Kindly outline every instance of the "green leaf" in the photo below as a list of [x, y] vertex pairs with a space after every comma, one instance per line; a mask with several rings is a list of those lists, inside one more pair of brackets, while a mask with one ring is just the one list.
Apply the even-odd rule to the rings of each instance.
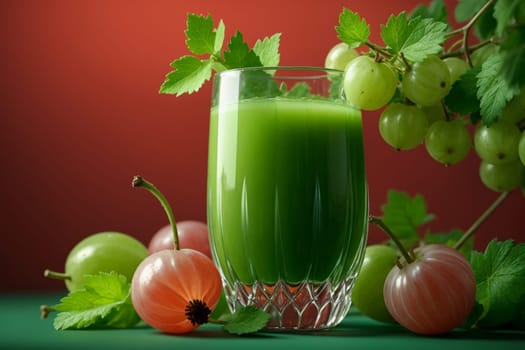
[[[463, 231], [458, 229], [454, 229], [447, 233], [433, 233], [427, 232], [424, 237], [424, 242], [427, 244], [443, 244], [448, 246], [453, 247], [458, 240], [463, 236]], [[473, 249], [474, 243], [474, 236], [471, 236], [461, 247], [460, 251], [468, 260]]]
[[215, 37], [214, 48], [213, 54], [218, 54], [222, 49], [223, 44], [225, 35], [225, 26], [222, 20], [220, 20], [218, 26], [215, 31], [216, 35]]
[[493, 15], [497, 22], [496, 33], [498, 35], [502, 35], [505, 30], [510, 23], [512, 19], [513, 19], [518, 7], [520, 6], [520, 1], [514, 0], [498, 0], [494, 6], [494, 11]]
[[448, 25], [442, 22], [429, 18], [425, 18], [417, 17], [409, 21], [408, 25], [410, 33], [403, 44], [400, 50], [408, 60], [417, 62], [425, 59], [428, 55], [440, 53], [442, 50], [442, 45], [446, 39], [446, 34]]
[[301, 82], [293, 85], [284, 95], [288, 97], [297, 98], [305, 97], [310, 95], [310, 91], [311, 91], [310, 87], [307, 83], [303, 82]]
[[433, 0], [427, 7], [423, 4], [418, 5], [410, 14], [409, 18], [414, 18], [420, 16], [424, 18], [432, 18], [435, 20], [443, 22], [448, 24], [448, 14], [446, 6], [443, 0]]
[[329, 96], [332, 99], [337, 100], [341, 98], [343, 91], [344, 76], [342, 75], [336, 74], [338, 75], [330, 75], [328, 76], [330, 81]]
[[359, 14], [352, 11], [344, 7], [343, 10], [339, 17], [339, 24], [336, 28], [336, 32], [338, 33], [338, 38], [342, 41], [346, 43], [350, 48], [355, 48], [364, 44], [368, 40], [370, 33], [370, 26], [364, 18], [361, 18]]
[[271, 316], [270, 314], [253, 306], [247, 306], [237, 310], [227, 322], [224, 326], [224, 330], [232, 334], [238, 334], [238, 335], [256, 332], [265, 327], [267, 323]]
[[494, 17], [494, 5], [491, 5], [477, 20], [475, 24], [475, 35], [482, 40], [488, 39], [494, 35], [496, 29], [497, 23]]
[[221, 293], [218, 304], [216, 306], [212, 312], [209, 316], [210, 319], [219, 320], [224, 320], [228, 319], [232, 315], [230, 310], [229, 309], [227, 301], [225, 296], [224, 289]]
[[466, 21], [473, 17], [483, 6], [488, 0], [460, 0], [458, 4], [456, 5], [455, 10], [455, 17], [456, 21], [461, 22]]
[[279, 65], [280, 57], [279, 51], [280, 39], [281, 34], [276, 32], [271, 38], [266, 37], [262, 40], [257, 40], [253, 48], [253, 50], [259, 58], [262, 65], [270, 67], [275, 67]]
[[478, 326], [491, 328], [501, 326], [519, 318], [521, 311], [525, 309], [525, 243], [520, 243], [516, 244], [511, 240], [500, 242], [494, 239], [488, 244], [484, 253], [472, 252], [471, 257], [471, 263], [475, 276], [477, 286], [476, 293], [477, 302], [483, 306], [483, 312], [477, 321]]
[[412, 198], [406, 193], [390, 190], [387, 195], [387, 203], [382, 206], [383, 215], [382, 218], [383, 221], [403, 244], [408, 248], [414, 245], [419, 239], [418, 229], [422, 225], [429, 222], [436, 217], [432, 214], [428, 214], [425, 201], [422, 195], [417, 195]]
[[500, 51], [503, 57], [502, 73], [504, 77], [509, 83], [511, 85], [515, 84], [521, 87], [525, 85], [525, 25], [508, 32], [504, 40], [502, 41]]
[[503, 109], [509, 100], [514, 96], [519, 93], [519, 87], [516, 85], [512, 85], [507, 81], [502, 73], [504, 69], [504, 55], [501, 53], [491, 55], [482, 65], [482, 67], [477, 77], [477, 96], [480, 101], [480, 108], [483, 122], [487, 125], [490, 125], [498, 119], [501, 114]]
[[381, 25], [381, 32], [380, 34], [384, 42], [391, 51], [392, 53], [396, 53], [400, 52], [404, 44], [409, 36], [412, 29], [409, 26], [409, 22], [406, 16], [405, 12], [401, 12], [396, 16], [392, 14], [387, 21], [386, 25]]
[[248, 44], [244, 41], [242, 33], [238, 30], [235, 35], [231, 37], [230, 41], [228, 45], [228, 51], [224, 51], [224, 65], [230, 69], [234, 68], [253, 67], [262, 66], [261, 62], [254, 51], [249, 48]]
[[54, 328], [58, 330], [93, 328], [127, 328], [136, 325], [140, 320], [133, 307], [130, 295], [130, 283], [127, 282], [126, 277], [115, 272], [106, 273], [102, 272], [98, 274], [86, 276], [84, 289], [71, 292], [65, 297], [61, 299], [61, 303], [55, 306], [54, 309], [59, 312], [54, 320]]
[[216, 50], [216, 33], [213, 29], [213, 20], [210, 14], [206, 17], [193, 14], [188, 14], [187, 19], [187, 29], [185, 30], [186, 38], [186, 44], [190, 52], [198, 55], [205, 54], [213, 54]]
[[445, 103], [450, 110], [450, 111], [458, 113], [462, 115], [466, 115], [479, 110], [479, 101], [477, 97], [477, 76], [482, 69], [479, 67], [474, 67], [463, 74], [453, 85], [451, 89], [445, 98]]
[[198, 58], [191, 56], [184, 56], [171, 63], [171, 66], [176, 69], [167, 74], [165, 80], [160, 89], [160, 93], [180, 95], [186, 93], [191, 93], [199, 90], [202, 85], [211, 78], [212, 70], [212, 59], [200, 60]]

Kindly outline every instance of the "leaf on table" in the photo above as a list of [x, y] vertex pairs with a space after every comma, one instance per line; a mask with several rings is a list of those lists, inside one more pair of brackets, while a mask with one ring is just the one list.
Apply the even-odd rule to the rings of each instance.
[[55, 306], [54, 309], [59, 312], [54, 320], [54, 328], [58, 330], [96, 328], [127, 328], [136, 325], [140, 320], [131, 303], [130, 288], [130, 284], [124, 276], [115, 272], [101, 273], [94, 275], [89, 275], [85, 277], [85, 286], [83, 289], [71, 292], [65, 297], [61, 299], [61, 303]]
[[490, 328], [505, 325], [519, 318], [521, 313], [525, 308], [525, 243], [516, 244], [511, 239], [501, 242], [494, 239], [488, 244], [484, 253], [472, 251], [470, 260], [475, 276], [477, 286], [476, 295], [477, 302], [483, 306], [483, 312], [476, 321], [477, 326]]
[[237, 310], [230, 318], [229, 317], [223, 329], [229, 333], [239, 335], [244, 334], [253, 333], [258, 331], [265, 327], [267, 323], [271, 316], [270, 314], [253, 306], [247, 306]]

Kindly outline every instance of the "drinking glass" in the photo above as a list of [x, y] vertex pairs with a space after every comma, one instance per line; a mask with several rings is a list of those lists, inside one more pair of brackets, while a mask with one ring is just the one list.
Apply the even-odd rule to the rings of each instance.
[[207, 191], [207, 214], [213, 258], [221, 273], [226, 298], [231, 311], [250, 304], [271, 314], [266, 329], [286, 331], [323, 329], [337, 325], [346, 316], [351, 304], [351, 291], [363, 259], [368, 227], [368, 193], [365, 172], [361, 112], [343, 101], [341, 71], [310, 67], [259, 67], [223, 71], [214, 75], [210, 122]]

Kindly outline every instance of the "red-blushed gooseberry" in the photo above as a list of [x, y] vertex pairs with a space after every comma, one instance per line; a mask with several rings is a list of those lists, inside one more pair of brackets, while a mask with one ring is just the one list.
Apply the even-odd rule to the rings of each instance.
[[221, 278], [215, 265], [207, 256], [193, 249], [177, 249], [159, 251], [147, 257], [138, 267], [132, 279], [131, 297], [134, 308], [143, 321], [162, 332], [180, 334], [189, 332], [208, 321], [208, 316], [218, 303], [222, 290]]
[[[203, 222], [191, 220], [177, 222], [177, 228], [180, 248], [185, 248], [194, 249], [203, 253], [211, 258], [211, 253], [208, 234], [208, 226]], [[168, 224], [160, 228], [154, 235], [150, 241], [148, 248], [149, 254], [165, 249], [174, 249], [173, 232], [171, 225]]]
[[476, 284], [473, 271], [467, 259], [457, 250], [442, 244], [431, 244], [422, 246], [416, 249], [414, 261], [409, 263], [399, 263], [402, 267], [395, 265], [386, 278], [384, 288], [384, 301], [391, 315], [398, 323], [417, 334], [434, 335], [447, 333], [460, 326], [465, 322], [475, 302]]
[[214, 263], [208, 256], [194, 249], [180, 249], [177, 226], [172, 210], [166, 198], [154, 185], [139, 176], [135, 176], [132, 181], [132, 187], [141, 187], [147, 190], [158, 199], [167, 214], [173, 233], [173, 249], [164, 249], [150, 255], [140, 263], [133, 276], [131, 284], [131, 295], [132, 303], [137, 313], [148, 325], [163, 332], [178, 334], [190, 332], [202, 324], [208, 322], [208, 317], [219, 301], [222, 291], [222, 283], [220, 275]]

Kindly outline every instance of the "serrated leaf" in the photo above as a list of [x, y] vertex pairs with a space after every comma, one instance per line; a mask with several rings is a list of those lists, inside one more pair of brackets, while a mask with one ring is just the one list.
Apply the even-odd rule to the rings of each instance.
[[502, 52], [504, 61], [503, 62], [503, 75], [507, 82], [512, 86], [525, 86], [525, 43], [521, 44], [509, 50]]
[[387, 195], [387, 203], [382, 206], [383, 215], [382, 220], [403, 244], [408, 248], [420, 240], [418, 230], [420, 226], [431, 221], [436, 217], [432, 214], [428, 214], [425, 201], [422, 195], [415, 195], [412, 199], [407, 193], [390, 190]]
[[93, 328], [124, 328], [131, 327], [138, 323], [140, 319], [136, 313], [131, 302], [130, 293], [130, 283], [127, 282], [126, 277], [115, 272], [106, 273], [102, 272], [95, 275], [90, 275], [85, 277], [85, 284], [83, 289], [71, 292], [65, 297], [61, 299], [61, 303], [55, 306], [54, 309], [59, 312], [54, 320], [54, 328], [58, 330]]
[[[448, 246], [453, 247], [456, 243], [463, 235], [463, 231], [458, 229], [454, 229], [447, 233], [433, 233], [427, 232], [424, 237], [424, 244], [443, 244]], [[461, 247], [460, 251], [468, 260], [469, 258], [474, 246], [474, 236], [471, 236]]]
[[494, 11], [493, 15], [496, 20], [497, 24], [496, 29], [496, 34], [502, 35], [507, 26], [510, 24], [512, 19], [513, 19], [517, 9], [520, 5], [520, 1], [514, 0], [498, 0], [494, 6]]
[[262, 40], [257, 40], [253, 48], [253, 50], [258, 57], [260, 61], [263, 66], [274, 67], [279, 66], [280, 57], [279, 50], [281, 33], [275, 33], [271, 38], [266, 37]]
[[492, 5], [479, 17], [475, 23], [475, 35], [482, 40], [488, 39], [494, 35], [497, 24], [496, 20], [493, 15], [494, 13], [494, 6]]
[[433, 0], [427, 7], [423, 4], [418, 5], [414, 10], [410, 13], [409, 18], [414, 18], [420, 16], [424, 18], [432, 18], [435, 20], [443, 22], [448, 24], [448, 14], [446, 6], [443, 0]]
[[475, 15], [483, 6], [488, 0], [460, 0], [458, 4], [456, 5], [454, 15], [455, 13], [455, 19], [459, 22], [467, 21]]
[[295, 84], [287, 91], [286, 91], [284, 95], [288, 97], [298, 98], [305, 97], [310, 95], [311, 88], [308, 84], [304, 82], [300, 82], [300, 83]]
[[411, 19], [408, 24], [410, 32], [400, 50], [408, 60], [416, 62], [422, 61], [429, 55], [440, 53], [443, 50], [442, 45], [446, 39], [447, 24], [430, 18], [426, 18], [416, 17], [418, 18]]
[[487, 125], [490, 125], [498, 119], [501, 114], [503, 109], [509, 100], [514, 96], [519, 93], [519, 87], [516, 85], [511, 85], [502, 73], [504, 70], [504, 57], [502, 53], [492, 54], [482, 65], [481, 70], [477, 77], [477, 96], [480, 101], [480, 109], [483, 122]]
[[215, 52], [216, 40], [216, 33], [213, 29], [213, 20], [210, 14], [205, 17], [200, 15], [188, 14], [187, 19], [187, 29], [185, 30], [186, 38], [186, 44], [190, 52], [198, 55], [205, 54], [211, 54]]
[[339, 17], [339, 24], [336, 28], [336, 32], [338, 33], [338, 38], [342, 41], [346, 43], [350, 48], [355, 48], [364, 44], [368, 40], [370, 33], [370, 26], [364, 18], [361, 18], [359, 14], [352, 11], [344, 7]]
[[510, 85], [525, 86], [525, 27], [520, 27], [508, 32], [501, 44], [500, 51], [504, 61], [502, 66], [503, 70], [502, 73]]
[[270, 314], [253, 306], [247, 306], [237, 310], [228, 321], [224, 326], [224, 330], [232, 334], [239, 334], [237, 335], [252, 333], [256, 332], [260, 330], [265, 327], [267, 323], [271, 316]]
[[404, 44], [409, 36], [412, 29], [409, 26], [409, 22], [406, 16], [405, 12], [401, 12], [396, 16], [392, 14], [387, 21], [386, 25], [381, 25], [381, 32], [380, 34], [384, 42], [391, 52], [396, 54], [402, 49]]
[[461, 76], [453, 85], [451, 89], [445, 98], [445, 103], [451, 112], [455, 112], [461, 115], [467, 115], [479, 110], [479, 101], [477, 97], [477, 76], [482, 69], [479, 67], [475, 67], [462, 74]]
[[483, 314], [478, 318], [477, 324], [484, 327], [497, 327], [508, 323], [516, 319], [520, 316], [520, 312], [525, 308], [525, 243], [520, 243], [516, 244], [511, 240], [500, 242], [496, 240], [492, 240], [487, 246], [484, 253], [472, 252], [470, 261], [474, 272], [477, 286], [476, 293], [476, 299], [483, 307]]
[[160, 89], [160, 93], [180, 95], [186, 93], [190, 94], [200, 89], [203, 84], [211, 78], [213, 61], [211, 59], [201, 60], [192, 56], [184, 56], [171, 63], [171, 66], [176, 69], [167, 74], [165, 80]]
[[230, 41], [228, 45], [228, 51], [224, 51], [224, 65], [230, 69], [234, 68], [253, 67], [262, 66], [260, 59], [257, 56], [254, 51], [249, 48], [248, 44], [244, 41], [242, 33], [238, 30], [235, 35], [231, 37]]
[[213, 53], [215, 54], [219, 53], [222, 49], [223, 44], [225, 35], [225, 26], [222, 20], [220, 20], [218, 25], [216, 29], [215, 30], [216, 36], [215, 34], [214, 49]]

